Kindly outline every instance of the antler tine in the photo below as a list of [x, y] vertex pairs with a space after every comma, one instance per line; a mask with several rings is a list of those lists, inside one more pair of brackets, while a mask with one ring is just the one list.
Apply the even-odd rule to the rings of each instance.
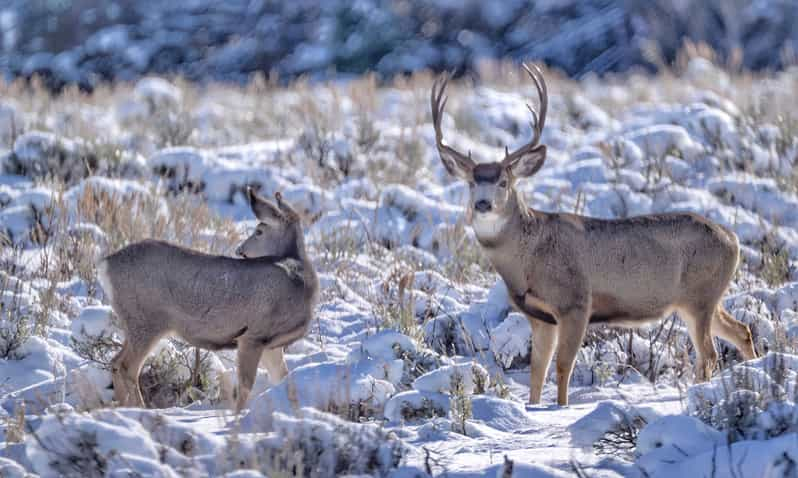
[[443, 114], [448, 98], [444, 93], [450, 79], [451, 75], [447, 73], [434, 81], [431, 91], [431, 105], [433, 125], [435, 130], [436, 140], [436, 144], [440, 152], [444, 151], [448, 154], [460, 158], [463, 162], [468, 162], [470, 157], [463, 154], [444, 144], [441, 123]]
[[528, 102], [526, 105], [532, 115], [533, 121], [532, 125], [533, 131], [533, 137], [528, 143], [511, 153], [507, 154], [503, 162], [507, 165], [511, 165], [520, 159], [524, 153], [538, 146], [545, 123], [548, 99], [547, 88], [543, 74], [539, 67], [533, 64], [530, 66], [524, 63], [522, 67], [532, 79], [534, 82], [539, 96], [540, 108], [538, 113]]
[[533, 80], [535, 84], [540, 100], [539, 128], [541, 132], [545, 124], [548, 100], [547, 87], [543, 74], [539, 67], [533, 63], [531, 68], [527, 65], [523, 63], [523, 67]]

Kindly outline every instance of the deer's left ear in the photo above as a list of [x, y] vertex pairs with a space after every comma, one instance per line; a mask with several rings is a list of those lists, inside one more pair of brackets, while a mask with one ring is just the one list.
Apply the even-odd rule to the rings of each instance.
[[526, 153], [511, 165], [510, 169], [515, 177], [529, 177], [537, 173], [541, 168], [545, 162], [547, 150], [546, 145], [539, 145]]
[[273, 227], [278, 225], [285, 220], [283, 214], [275, 204], [261, 197], [249, 186], [247, 189], [247, 197], [253, 212], [258, 220], [268, 225]]
[[285, 201], [281, 193], [277, 191], [274, 196], [278, 207], [283, 213], [287, 219], [294, 221], [299, 220], [300, 216], [297, 212], [289, 203]]

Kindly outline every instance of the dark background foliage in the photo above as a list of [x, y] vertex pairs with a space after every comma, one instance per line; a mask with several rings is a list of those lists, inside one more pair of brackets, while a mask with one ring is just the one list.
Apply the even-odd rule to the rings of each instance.
[[53, 89], [72, 82], [88, 88], [100, 81], [135, 78], [147, 73], [178, 74], [194, 80], [244, 81], [255, 71], [276, 73], [280, 78], [345, 76], [373, 70], [385, 78], [422, 69], [472, 71], [481, 59], [539, 60], [576, 78], [588, 72], [622, 72], [635, 67], [654, 70], [673, 61], [686, 40], [708, 44], [723, 59], [746, 69], [780, 68], [791, 63], [798, 35], [795, 25], [798, 3], [791, 0], [514, 0], [494, 1], [472, 0], [228, 0], [222, 1], [200, 0], [169, 1], [153, 0], [6, 0], [0, 3], [0, 69], [6, 78], [42, 76]]

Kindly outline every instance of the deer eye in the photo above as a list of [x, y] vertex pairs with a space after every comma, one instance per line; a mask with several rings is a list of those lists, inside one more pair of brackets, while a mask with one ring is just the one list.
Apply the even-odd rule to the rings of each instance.
[[506, 180], [502, 180], [499, 184], [500, 187], [505, 188], [507, 187], [507, 182]]
[[260, 229], [256, 229], [255, 234], [257, 236], [259, 236], [263, 234], [263, 231]]

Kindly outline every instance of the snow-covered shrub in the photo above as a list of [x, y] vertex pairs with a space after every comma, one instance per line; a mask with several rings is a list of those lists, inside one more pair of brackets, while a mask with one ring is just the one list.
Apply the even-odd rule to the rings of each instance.
[[0, 272], [0, 358], [7, 359], [19, 358], [18, 353], [19, 349], [33, 333], [35, 318], [40, 309], [37, 298], [33, 295], [33, 291], [20, 280], [3, 272]]
[[301, 366], [291, 371], [287, 377], [261, 394], [250, 399], [250, 410], [242, 419], [242, 427], [246, 430], [270, 430], [273, 425], [273, 416], [275, 412], [289, 413], [303, 407], [313, 407], [355, 420], [365, 417], [372, 417], [380, 415], [386, 402], [396, 391], [395, 386], [387, 380], [384, 363], [371, 360], [362, 360], [355, 363], [337, 362], [314, 363]]
[[731, 441], [770, 438], [798, 430], [798, 414], [795, 403], [798, 396], [798, 356], [772, 352], [764, 357], [733, 366], [714, 378], [708, 383], [694, 385], [688, 391], [688, 411], [714, 428], [725, 431]]
[[14, 461], [8, 458], [0, 457], [0, 476], [3, 476], [5, 478], [29, 478], [29, 473], [21, 465]]
[[145, 102], [149, 107], [150, 113], [162, 108], [171, 109], [176, 109], [181, 105], [183, 98], [183, 94], [179, 88], [163, 78], [157, 77], [144, 77], [137, 81], [134, 90], [134, 97], [138, 100]]
[[160, 349], [159, 353], [151, 355], [145, 363], [140, 376], [140, 384], [145, 403], [157, 408], [186, 405], [196, 401], [207, 401], [214, 403], [228, 399], [225, 395], [229, 391], [224, 389], [223, 377], [225, 369], [216, 356], [211, 352], [197, 349], [176, 339], [172, 339]]
[[490, 334], [491, 338], [491, 349], [497, 361], [506, 369], [525, 366], [529, 364], [529, 358], [531, 343], [531, 327], [527, 318], [519, 313], [510, 313], [500, 324], [492, 329]]
[[443, 393], [431, 392], [422, 392], [415, 390], [409, 390], [397, 394], [390, 398], [386, 404], [384, 410], [384, 417], [389, 423], [410, 422], [410, 423], [437, 417], [447, 417], [449, 413], [451, 402], [449, 396]]
[[51, 415], [44, 417], [38, 429], [28, 437], [29, 443], [27, 449], [28, 458], [38, 474], [45, 476], [103, 476], [107, 473], [127, 468], [129, 462], [137, 463], [137, 468], [147, 466], [149, 472], [162, 471], [157, 459], [159, 453], [152, 441], [142, 440], [143, 431], [138, 423], [128, 420], [118, 425], [95, 421], [91, 416], [78, 414], [62, 406], [57, 415]]
[[[259, 441], [257, 448], [259, 456], [265, 457], [267, 476], [273, 476], [287, 472], [301, 476], [313, 476], [321, 478], [350, 475], [386, 476], [401, 463], [407, 451], [406, 446], [395, 435], [372, 424], [358, 424], [345, 421], [333, 415], [308, 407], [297, 410], [297, 417], [276, 412], [273, 417], [275, 436]], [[299, 466], [293, 471], [292, 466]]]
[[210, 168], [213, 160], [204, 153], [192, 147], [171, 147], [157, 151], [147, 162], [153, 173], [164, 178], [167, 182], [169, 190], [173, 192], [186, 192], [195, 193], [203, 191], [205, 187], [205, 171]]
[[5, 163], [6, 173], [17, 174], [39, 179], [53, 178], [66, 183], [72, 183], [87, 176], [98, 167], [96, 156], [88, 149], [82, 140], [71, 139], [59, 137], [52, 133], [41, 131], [30, 131], [23, 134], [16, 139], [12, 153]]
[[706, 450], [711, 450], [715, 447], [722, 446], [727, 443], [724, 434], [708, 426], [701, 421], [693, 417], [684, 415], [669, 415], [653, 420], [639, 431], [636, 442], [637, 446], [635, 453], [641, 457], [640, 463], [644, 466], [648, 463], [681, 460], [686, 456], [694, 455]]
[[[18, 135], [21, 133], [24, 126], [24, 119], [20, 114], [17, 107], [13, 103], [6, 101], [2, 101], [0, 104], [0, 144], [4, 144], [11, 145]], [[0, 167], [2, 167], [2, 162], [0, 162]]]
[[427, 372], [436, 369], [444, 363], [443, 359], [432, 351], [418, 347], [410, 337], [392, 330], [383, 330], [361, 342], [361, 349], [353, 351], [348, 357], [349, 363], [355, 363], [366, 358], [384, 362], [386, 368], [393, 368], [392, 364], [396, 361], [401, 361], [401, 377], [397, 380], [392, 374], [386, 374], [386, 378], [392, 376], [390, 380], [394, 385], [409, 388], [415, 379]]
[[43, 416], [40, 424], [26, 439], [27, 456], [35, 472], [44, 477], [65, 476], [115, 476], [126, 475], [149, 476], [177, 476], [181, 474], [196, 474], [209, 472], [200, 468], [204, 461], [194, 459], [203, 455], [214, 455], [221, 446], [221, 439], [210, 434], [200, 434], [155, 412], [130, 410], [100, 410], [90, 413], [78, 413], [63, 403]]
[[185, 103], [181, 89], [163, 78], [155, 77], [144, 77], [137, 82], [134, 88], [132, 97], [120, 102], [116, 109], [116, 116], [124, 124], [141, 128], [159, 147], [185, 145], [194, 132], [194, 120], [185, 108]]
[[73, 349], [82, 357], [101, 366], [106, 369], [110, 369], [110, 363], [114, 356], [121, 348], [121, 337], [123, 333], [115, 322], [112, 309], [108, 306], [90, 306], [83, 309], [78, 317], [73, 320], [71, 326], [72, 333], [71, 337]]
[[652, 419], [657, 417], [656, 413], [647, 409], [639, 409], [623, 402], [609, 400], [600, 402], [593, 411], [571, 424], [568, 428], [573, 444], [583, 448], [593, 448], [597, 454], [606, 455], [631, 455], [637, 446], [637, 440], [641, 429]]
[[457, 433], [466, 434], [468, 430], [466, 426], [468, 421], [472, 416], [472, 406], [471, 395], [466, 389], [465, 384], [465, 380], [462, 374], [454, 372], [451, 376], [450, 390], [451, 404], [451, 416], [453, 428]]
[[484, 393], [490, 385], [490, 378], [486, 369], [481, 365], [475, 362], [470, 362], [466, 363], [453, 365], [445, 365], [435, 370], [429, 372], [417, 378], [413, 383], [413, 388], [421, 392], [452, 393], [454, 392], [453, 386], [457, 384], [465, 394]]
[[[147, 359], [142, 369], [140, 380], [142, 394], [146, 403], [158, 407], [165, 407], [187, 404], [200, 399], [215, 402], [225, 400], [229, 390], [224, 390], [223, 376], [225, 371], [218, 358], [212, 352], [204, 351], [197, 353], [196, 349], [176, 340], [161, 344]], [[68, 382], [84, 398], [95, 396], [110, 397], [105, 390], [111, 385], [110, 371], [112, 358], [121, 350], [124, 332], [116, 322], [116, 317], [109, 306], [90, 306], [83, 309], [80, 314], [72, 323], [71, 345], [76, 354], [90, 362], [87, 368], [74, 371]]]

